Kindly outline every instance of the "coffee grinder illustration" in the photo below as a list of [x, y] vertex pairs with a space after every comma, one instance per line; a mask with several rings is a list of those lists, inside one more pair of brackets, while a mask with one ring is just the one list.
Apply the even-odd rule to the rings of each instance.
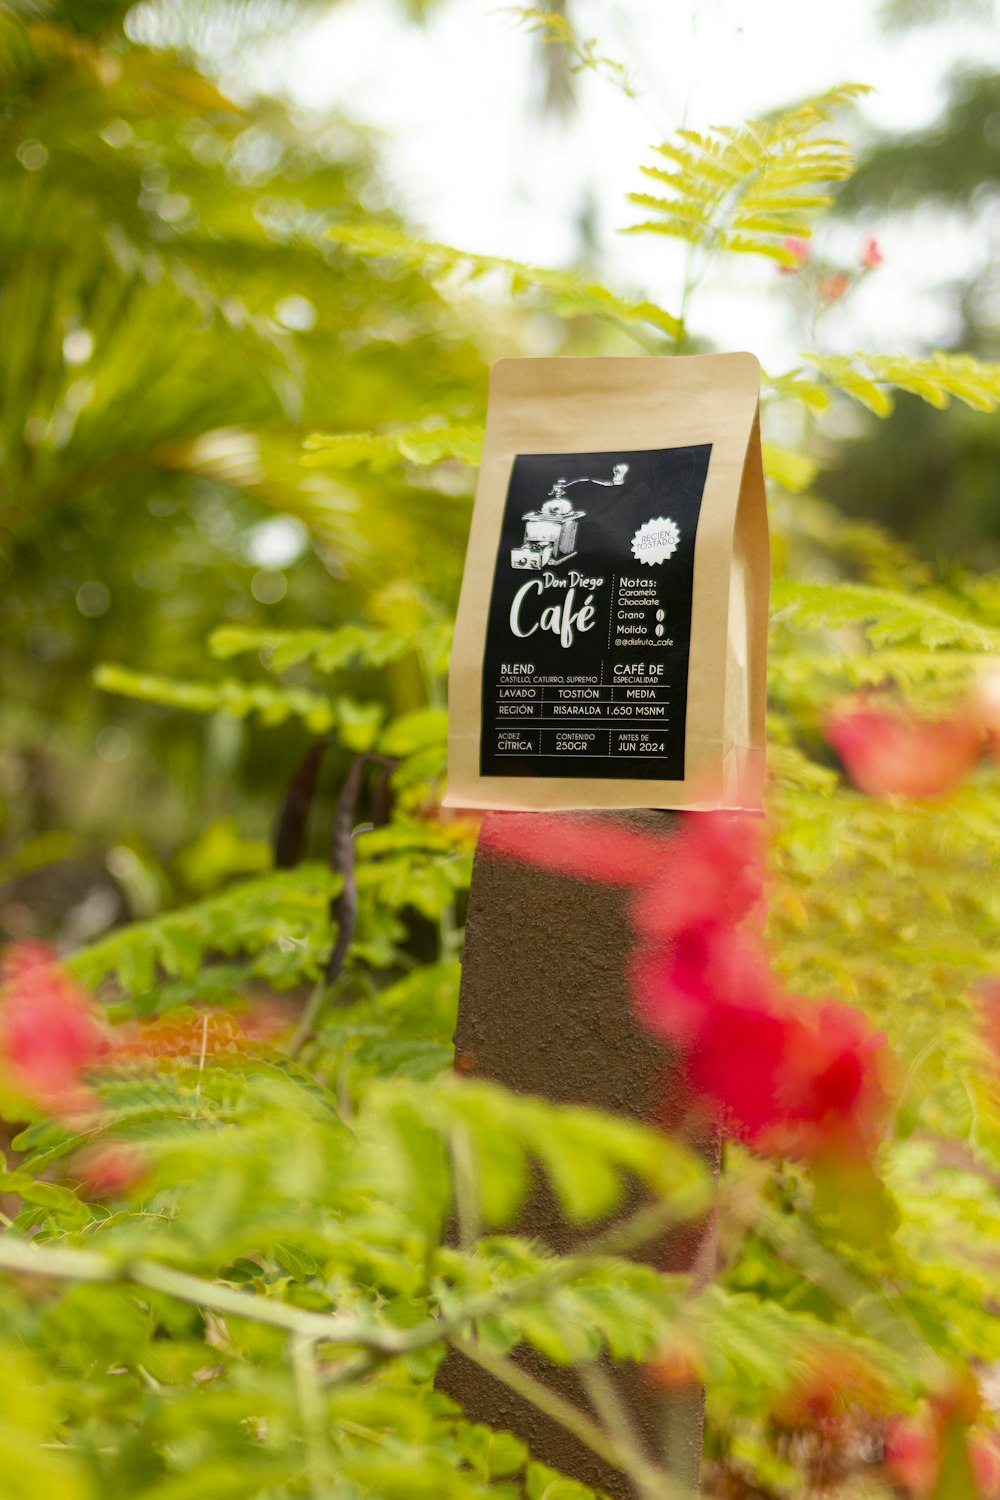
[[568, 480], [564, 478], [556, 480], [546, 500], [539, 509], [524, 513], [525, 530], [522, 544], [511, 549], [511, 567], [520, 570], [538, 570], [564, 562], [575, 554], [578, 523], [587, 513], [575, 508], [565, 494], [566, 489], [575, 484], [587, 482], [607, 487], [624, 485], [628, 464], [614, 465], [611, 480], [597, 479], [586, 476]]

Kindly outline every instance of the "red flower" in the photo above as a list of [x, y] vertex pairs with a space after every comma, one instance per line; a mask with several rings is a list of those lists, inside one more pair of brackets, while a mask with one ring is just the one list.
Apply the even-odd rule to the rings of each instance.
[[859, 1012], [831, 1000], [821, 1004], [783, 993], [769, 969], [762, 949], [744, 934], [722, 929], [683, 933], [669, 948], [648, 952], [635, 963], [634, 986], [639, 1013], [646, 1024], [680, 1051], [682, 1070], [693, 1096], [711, 1109], [733, 1134], [760, 1149], [810, 1157], [827, 1149], [833, 1140], [844, 1153], [863, 1151], [885, 1105], [882, 1061], [886, 1038], [870, 1029]]
[[942, 795], [952, 790], [965, 777], [977, 758], [982, 744], [982, 730], [972, 715], [966, 713], [937, 721], [919, 719], [902, 709], [879, 707], [863, 701], [831, 714], [825, 726], [826, 738], [841, 758], [853, 783], [870, 796], [898, 795], [918, 798]]
[[714, 812], [687, 814], [680, 831], [669, 846], [670, 857], [661, 874], [636, 896], [632, 913], [637, 928], [647, 940], [663, 941], [680, 932], [704, 926], [734, 926], [763, 901], [764, 820], [758, 818]]
[[775, 1405], [773, 1415], [778, 1424], [788, 1429], [823, 1430], [827, 1436], [835, 1434], [844, 1418], [853, 1411], [861, 1410], [874, 1414], [884, 1413], [890, 1405], [890, 1394], [883, 1376], [869, 1360], [851, 1350], [817, 1345], [796, 1351], [796, 1373]]
[[860, 265], [866, 269], [872, 270], [884, 263], [884, 258], [877, 240], [873, 237], [868, 237], [864, 243], [859, 260]]
[[698, 1042], [685, 1057], [685, 1075], [696, 1096], [713, 1106], [727, 1132], [751, 1145], [764, 1145], [779, 1124], [784, 1123], [783, 1093], [787, 1092], [785, 1066], [791, 1028], [789, 1019], [770, 1009], [731, 1006], [724, 1003], [714, 1004], [708, 1014], [708, 1022]]
[[1000, 1073], [1000, 979], [991, 979], [984, 982], [978, 987], [981, 1002], [980, 1007], [981, 1022], [986, 1041], [991, 1051], [994, 1068]]
[[835, 1145], [844, 1153], [863, 1153], [885, 1102], [881, 1062], [884, 1037], [871, 1031], [857, 1011], [830, 1001], [821, 1004], [786, 994], [772, 973], [760, 938], [740, 925], [763, 901], [763, 819], [706, 811], [683, 815], [679, 830], [661, 837], [599, 817], [496, 813], [484, 821], [480, 847], [496, 854], [522, 859], [547, 870], [634, 888], [632, 916], [644, 942], [632, 969], [632, 990], [641, 1021], [673, 1047], [693, 1101], [722, 1120], [730, 1131], [760, 1149], [815, 1156]]
[[809, 261], [811, 249], [808, 241], [800, 237], [788, 236], [782, 240], [782, 247], [792, 259], [791, 262], [779, 265], [779, 271], [783, 274], [794, 274]]
[[143, 1179], [148, 1169], [148, 1163], [140, 1148], [130, 1142], [105, 1141], [87, 1147], [75, 1157], [75, 1174], [88, 1196], [100, 1198], [123, 1195]]
[[679, 831], [665, 824], [663, 835], [623, 826], [609, 819], [572, 815], [493, 813], [484, 818], [479, 848], [489, 853], [520, 860], [551, 872], [637, 889], [633, 918], [646, 936], [660, 939], [691, 926], [733, 924], [761, 900], [764, 820], [745, 815], [709, 812], [685, 814]]
[[902, 1486], [914, 1496], [923, 1496], [929, 1494], [935, 1482], [940, 1462], [939, 1446], [937, 1434], [926, 1420], [909, 1417], [892, 1420], [886, 1432], [884, 1448], [884, 1463], [891, 1481]]
[[859, 1011], [833, 999], [819, 1005], [797, 998], [791, 1014], [794, 1024], [789, 1026], [778, 1086], [779, 1112], [766, 1138], [756, 1143], [806, 1156], [822, 1154], [835, 1145], [842, 1157], [864, 1153], [884, 1114], [886, 1101], [885, 1069], [888, 1052], [885, 1034], [873, 1030]]
[[622, 826], [613, 820], [587, 816], [554, 815], [538, 813], [491, 813], [484, 818], [480, 838], [480, 850], [512, 858], [551, 872], [618, 885], [641, 886], [653, 881], [673, 856], [675, 842], [668, 834], [661, 838], [647, 832]]
[[995, 1435], [971, 1437], [969, 1448], [969, 1454], [977, 1491], [982, 1500], [996, 1500], [1000, 1495], [1000, 1443]]
[[689, 1389], [704, 1383], [706, 1376], [706, 1365], [704, 1353], [698, 1342], [688, 1333], [675, 1330], [669, 1335], [669, 1341], [661, 1347], [646, 1368], [646, 1374], [652, 1383], [663, 1388], [675, 1390]]
[[773, 979], [761, 949], [744, 934], [722, 927], [699, 926], [677, 934], [669, 946], [641, 949], [632, 968], [633, 992], [642, 1021], [677, 1047], [694, 1047], [703, 1041], [717, 1012], [769, 1013], [772, 1009]]
[[948, 1452], [964, 1449], [979, 1500], [995, 1500], [1000, 1494], [1000, 1451], [995, 1434], [968, 1431], [983, 1416], [978, 1389], [972, 1377], [959, 1375], [951, 1386], [932, 1397], [926, 1408], [917, 1416], [895, 1419], [889, 1423], [885, 1438], [884, 1459], [888, 1477], [918, 1500], [940, 1492]]
[[818, 288], [819, 296], [824, 302], [832, 303], [841, 299], [850, 288], [850, 280], [848, 276], [842, 273], [835, 273], [821, 279]]
[[0, 991], [0, 1064], [16, 1091], [31, 1102], [56, 1113], [82, 1113], [94, 1108], [94, 1098], [83, 1082], [83, 1074], [105, 1050], [105, 1038], [89, 998], [61, 969], [55, 956], [40, 943], [20, 943], [8, 949], [3, 960], [3, 985]]

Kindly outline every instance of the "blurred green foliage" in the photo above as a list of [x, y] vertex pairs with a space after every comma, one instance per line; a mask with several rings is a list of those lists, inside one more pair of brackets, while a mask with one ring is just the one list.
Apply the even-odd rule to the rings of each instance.
[[[125, 835], [157, 857], [195, 835], [207, 817], [249, 810], [260, 833], [292, 748], [281, 734], [261, 749], [247, 744], [235, 721], [215, 719], [199, 745], [181, 723], [93, 695], [89, 676], [95, 660], [128, 657], [140, 641], [148, 668], [186, 671], [200, 663], [202, 635], [220, 621], [276, 625], [306, 616], [321, 624], [415, 608], [428, 586], [447, 604], [460, 572], [464, 519], [458, 497], [439, 486], [420, 492], [360, 471], [334, 479], [300, 465], [301, 438], [331, 416], [348, 432], [479, 402], [482, 360], [439, 298], [415, 275], [377, 273], [336, 249], [325, 232], [362, 203], [381, 207], [384, 199], [370, 145], [344, 120], [306, 120], [266, 97], [236, 104], [183, 54], [131, 43], [120, 29], [125, 5], [71, 6], [29, 19], [6, 7], [0, 18], [5, 97], [0, 341], [2, 368], [0, 547], [5, 623], [0, 651], [8, 701], [4, 732], [9, 849], [52, 827], [69, 828], [91, 848]], [[395, 579], [404, 579], [412, 604], [380, 602]], [[417, 691], [402, 668], [393, 674], [402, 707]]]
[[[1000, 351], [1000, 303], [996, 269], [998, 248], [993, 212], [1000, 168], [1000, 78], [991, 73], [964, 69], [949, 80], [941, 116], [928, 127], [900, 137], [867, 136], [858, 168], [838, 198], [837, 213], [853, 217], [858, 226], [905, 230], [914, 241], [932, 219], [947, 218], [967, 231], [969, 270], [961, 276], [941, 270], [934, 293], [953, 329], [954, 346], [994, 360]], [[919, 403], [903, 399], [889, 422], [838, 443], [825, 464], [824, 491], [846, 513], [880, 520], [944, 566], [951, 559], [982, 568], [1000, 564], [1000, 515], [994, 478], [1000, 458], [1000, 437], [995, 424], [976, 423], [960, 410], [930, 424]]]

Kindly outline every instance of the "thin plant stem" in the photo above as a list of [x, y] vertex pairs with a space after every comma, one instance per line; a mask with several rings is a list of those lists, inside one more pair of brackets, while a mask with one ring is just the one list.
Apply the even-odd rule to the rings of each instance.
[[490, 1354], [471, 1341], [457, 1339], [453, 1342], [460, 1353], [575, 1437], [592, 1452], [624, 1474], [635, 1486], [642, 1500], [685, 1500], [668, 1474], [657, 1466], [623, 1434], [610, 1432], [575, 1405], [529, 1374], [508, 1359]]
[[324, 1390], [348, 1384], [354, 1381], [361, 1379], [384, 1363], [386, 1357], [369, 1351], [344, 1361], [333, 1367], [317, 1371], [317, 1377]]
[[476, 1185], [475, 1156], [469, 1132], [457, 1124], [449, 1133], [448, 1142], [452, 1171], [454, 1207], [458, 1225], [459, 1247], [467, 1252], [473, 1250], [482, 1228]]
[[387, 1327], [366, 1316], [320, 1313], [259, 1294], [246, 1292], [145, 1259], [119, 1261], [98, 1252], [71, 1247], [43, 1245], [7, 1233], [0, 1236], [0, 1270], [75, 1282], [132, 1284], [221, 1315], [248, 1319], [327, 1345], [356, 1348], [389, 1358], [413, 1352], [458, 1335], [478, 1320], [495, 1316], [506, 1308], [537, 1299], [573, 1279], [592, 1258], [627, 1253], [661, 1234], [678, 1217], [667, 1202], [646, 1206], [621, 1224], [583, 1243], [574, 1255], [554, 1261], [538, 1272], [473, 1297], [451, 1315], [430, 1318], [408, 1330]]
[[316, 1022], [323, 1008], [328, 990], [328, 986], [325, 976], [321, 976], [314, 986], [300, 1016], [299, 1020], [288, 1047], [289, 1056], [296, 1058], [305, 1044], [313, 1035]]
[[587, 1396], [598, 1418], [606, 1430], [617, 1433], [635, 1452], [644, 1452], [644, 1446], [634, 1427], [631, 1418], [605, 1369], [598, 1359], [578, 1367], [578, 1374]]
[[332, 1493], [333, 1478], [325, 1429], [323, 1394], [316, 1367], [314, 1340], [294, 1335], [290, 1341], [290, 1355], [311, 1488], [316, 1500], [328, 1500]]
[[203, 1077], [207, 1058], [208, 1032], [209, 1015], [207, 1011], [202, 1015], [202, 1029], [200, 1051], [198, 1065], [197, 1079], [191, 1117], [196, 1118], [200, 1106]]

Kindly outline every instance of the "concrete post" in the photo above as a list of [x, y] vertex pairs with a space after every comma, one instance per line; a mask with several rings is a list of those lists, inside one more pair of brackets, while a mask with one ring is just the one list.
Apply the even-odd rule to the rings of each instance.
[[[477, 853], [470, 896], [456, 1041], [458, 1064], [462, 1070], [558, 1102], [583, 1104], [671, 1127], [684, 1117], [684, 1101], [663, 1047], [635, 1022], [628, 991], [627, 966], [633, 940], [626, 914], [627, 894], [613, 887], [551, 874], [505, 859]], [[513, 1432], [529, 1444], [534, 1457], [618, 1500], [634, 1500], [626, 1480], [576, 1439], [459, 1354], [451, 1352], [440, 1368], [437, 1385], [460, 1402], [469, 1417]], [[671, 1474], [694, 1493], [697, 1487], [704, 1414], [703, 1392], [671, 1394], [656, 1389], [637, 1366], [622, 1363], [608, 1369], [652, 1460], [663, 1462], [665, 1443]], [[715, 1253], [714, 1227], [709, 1223], [674, 1233], [643, 1251], [642, 1258], [664, 1270], [687, 1270], [702, 1280], [711, 1277]], [[564, 1219], [543, 1184], [537, 1184], [516, 1228], [562, 1254], [571, 1251], [580, 1236]], [[521, 1367], [588, 1411], [589, 1405], [578, 1377], [523, 1346], [514, 1355]], [[670, 813], [640, 812], [606, 815], [641, 828], [667, 832]], [[718, 1173], [719, 1143], [715, 1136], [691, 1143]]]

